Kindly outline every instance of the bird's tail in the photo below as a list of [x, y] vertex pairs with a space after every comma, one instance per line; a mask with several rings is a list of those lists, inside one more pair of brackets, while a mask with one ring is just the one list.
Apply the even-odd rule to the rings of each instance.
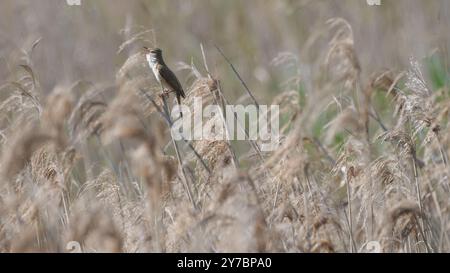
[[180, 95], [177, 94], [177, 101], [179, 106], [180, 116], [181, 120], [183, 117], [183, 116], [181, 104], [181, 99]]

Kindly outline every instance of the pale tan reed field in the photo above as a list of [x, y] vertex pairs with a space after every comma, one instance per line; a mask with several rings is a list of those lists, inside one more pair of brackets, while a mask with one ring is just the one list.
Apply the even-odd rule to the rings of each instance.
[[[450, 170], [449, 166], [450, 138], [449, 114], [450, 96], [449, 52], [450, 48], [450, 1], [383, 0], [380, 7], [370, 6], [363, 0], [327, 1], [160, 1], [82, 0], [81, 6], [68, 6], [64, 0], [5, 0], [0, 6], [0, 252], [371, 252], [450, 252]], [[186, 92], [185, 104], [191, 107], [195, 97], [203, 97], [203, 104], [254, 104], [251, 93], [259, 104], [280, 104], [282, 136], [277, 150], [270, 152], [261, 151], [261, 141], [173, 141], [168, 126], [172, 120], [165, 113], [166, 106], [159, 95], [161, 90], [141, 52], [142, 46], [161, 47], [167, 63], [177, 75]], [[167, 102], [173, 106], [173, 94]]]

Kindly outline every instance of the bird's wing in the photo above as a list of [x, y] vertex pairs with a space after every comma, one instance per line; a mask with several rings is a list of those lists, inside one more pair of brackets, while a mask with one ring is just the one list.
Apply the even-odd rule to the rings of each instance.
[[166, 82], [177, 94], [181, 95], [181, 97], [185, 98], [185, 94], [181, 85], [174, 73], [168, 68], [165, 66], [161, 66], [161, 68], [159, 72], [161, 76]]

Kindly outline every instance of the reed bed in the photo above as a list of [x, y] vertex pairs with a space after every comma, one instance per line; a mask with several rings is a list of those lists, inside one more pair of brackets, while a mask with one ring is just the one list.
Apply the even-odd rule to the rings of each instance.
[[[307, 35], [296, 36], [291, 26], [284, 28], [280, 35], [305, 38], [302, 49], [294, 53], [276, 48], [277, 42], [267, 44], [266, 52], [276, 53], [252, 74], [250, 49], [210, 42], [186, 43], [191, 47], [192, 59], [179, 57], [176, 67], [187, 96], [183, 103], [192, 109], [195, 98], [202, 98], [204, 105], [244, 104], [248, 105], [273, 104], [280, 106], [281, 134], [278, 149], [268, 152], [261, 151], [262, 140], [231, 141], [225, 140], [174, 140], [170, 128], [178, 117], [171, 116], [169, 110], [174, 104], [174, 97], [163, 95], [139, 49], [144, 45], [154, 46], [165, 37], [164, 30], [138, 26], [130, 20], [120, 34], [120, 42], [105, 49], [117, 63], [95, 61], [91, 65], [108, 66], [109, 80], [66, 80], [40, 68], [49, 43], [45, 37], [25, 42], [18, 48], [5, 47], [0, 52], [8, 67], [0, 84], [0, 252], [356, 252], [449, 252], [450, 193], [448, 157], [450, 151], [448, 45], [438, 48], [425, 57], [408, 56], [409, 62], [386, 68], [372, 67], [367, 57], [395, 58], [390, 50], [376, 52], [359, 44], [364, 43], [361, 30], [344, 17], [331, 17], [327, 20], [311, 22]], [[324, 8], [324, 3], [299, 2], [297, 8]], [[145, 7], [165, 10], [163, 3], [137, 1]], [[257, 5], [248, 20], [252, 22], [254, 14], [269, 16], [267, 10]], [[288, 1], [273, 5], [279, 10], [293, 11]], [[224, 122], [224, 115], [205, 118], [203, 122]], [[232, 23], [227, 31], [236, 31], [236, 40], [242, 35]], [[349, 11], [352, 19], [359, 10], [355, 7]], [[265, 41], [264, 34], [256, 32], [254, 36]], [[171, 43], [166, 54], [176, 51]], [[255, 57], [269, 56], [257, 51]]]

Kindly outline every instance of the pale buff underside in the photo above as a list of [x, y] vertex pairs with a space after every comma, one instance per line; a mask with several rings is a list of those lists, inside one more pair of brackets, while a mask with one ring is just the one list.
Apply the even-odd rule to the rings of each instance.
[[154, 75], [158, 82], [163, 85], [163, 87], [171, 90], [173, 89], [166, 81], [164, 78], [162, 78], [159, 72], [160, 68], [161, 65], [156, 62], [153, 61], [151, 57], [151, 54], [147, 54], [146, 57], [148, 63], [151, 68]]

